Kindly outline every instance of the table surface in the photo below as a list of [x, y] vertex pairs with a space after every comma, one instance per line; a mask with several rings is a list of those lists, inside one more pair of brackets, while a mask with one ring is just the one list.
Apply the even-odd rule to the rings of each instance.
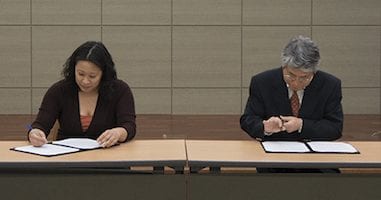
[[381, 168], [381, 142], [375, 141], [347, 142], [353, 145], [356, 149], [360, 151], [360, 154], [348, 154], [326, 153], [265, 153], [259, 141], [246, 141], [232, 140], [228, 141], [212, 140], [187, 140], [186, 143], [187, 148], [188, 164], [191, 167], [219, 167], [223, 166], [250, 167], [275, 167], [326, 168]]
[[181, 167], [185, 166], [187, 161], [189, 167], [230, 167], [290, 167], [349, 168], [381, 168], [381, 142], [375, 141], [348, 142], [361, 152], [358, 154], [306, 153], [265, 153], [259, 141], [235, 140], [191, 140], [165, 139], [161, 140], [135, 140], [107, 149], [98, 149], [51, 157], [48, 157], [13, 151], [9, 149], [20, 146], [28, 145], [29, 143], [25, 141], [0, 141], [0, 168], [19, 167], [116, 167], [139, 166], [164, 166]]
[[47, 157], [9, 150], [12, 149], [10, 148], [28, 145], [30, 144], [25, 141], [0, 141], [0, 167], [31, 167], [35, 166], [46, 167], [115, 167], [138, 166], [184, 166], [186, 162], [185, 140], [168, 140], [134, 140], [130, 142], [121, 144], [107, 149], [100, 149], [78, 152], [70, 154], [55, 156], [51, 157]]

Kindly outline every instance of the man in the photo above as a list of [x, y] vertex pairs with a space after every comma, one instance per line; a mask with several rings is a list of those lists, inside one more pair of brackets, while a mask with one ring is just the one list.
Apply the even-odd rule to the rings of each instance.
[[341, 82], [338, 78], [317, 69], [320, 58], [319, 50], [317, 46], [310, 38], [302, 36], [298, 36], [291, 39], [282, 52], [281, 57], [281, 67], [263, 72], [252, 77], [250, 87], [250, 93], [244, 113], [241, 117], [240, 122], [242, 129], [247, 132], [250, 136], [259, 140], [289, 140], [293, 141], [318, 140], [335, 140], [341, 137], [343, 124], [343, 114], [341, 102], [342, 97], [341, 88]]

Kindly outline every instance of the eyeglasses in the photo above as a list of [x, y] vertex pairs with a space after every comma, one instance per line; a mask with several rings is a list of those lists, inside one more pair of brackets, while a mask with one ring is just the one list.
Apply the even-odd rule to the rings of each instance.
[[313, 77], [314, 76], [308, 77], [297, 77], [287, 74], [283, 76], [290, 81], [296, 81], [296, 80], [301, 83], [307, 83], [311, 81]]
[[292, 74], [286, 69], [284, 70], [288, 73], [286, 74], [284, 74], [285, 79], [286, 79], [293, 82], [294, 81], [298, 81], [300, 83], [304, 83], [304, 84], [308, 83], [312, 80], [313, 76], [314, 75], [311, 75], [307, 77], [298, 77]]

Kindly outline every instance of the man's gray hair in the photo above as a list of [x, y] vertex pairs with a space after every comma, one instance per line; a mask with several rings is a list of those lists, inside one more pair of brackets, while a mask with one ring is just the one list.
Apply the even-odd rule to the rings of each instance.
[[305, 72], [316, 72], [317, 70], [320, 58], [319, 49], [317, 45], [308, 37], [302, 36], [297, 36], [292, 38], [288, 44], [286, 45], [281, 54], [281, 59], [282, 67], [286, 66], [296, 68], [301, 70]]

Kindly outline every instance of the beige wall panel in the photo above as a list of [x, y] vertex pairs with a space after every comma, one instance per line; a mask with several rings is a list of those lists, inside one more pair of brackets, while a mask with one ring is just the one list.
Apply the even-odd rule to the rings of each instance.
[[381, 0], [313, 0], [313, 24], [326, 25], [381, 25]]
[[138, 114], [171, 114], [171, 90], [169, 89], [144, 89], [132, 88], [132, 91], [134, 96], [136, 112]]
[[243, 87], [249, 87], [250, 81], [252, 76], [265, 70], [271, 69], [280, 66], [280, 55], [282, 50], [292, 37], [297, 35], [301, 35], [310, 36], [310, 28], [302, 26], [300, 27], [244, 27], [243, 32]]
[[31, 98], [30, 89], [1, 89], [0, 87], [0, 97], [1, 95], [0, 102], [0, 114], [29, 114], [31, 110], [31, 108], [30, 104]]
[[101, 0], [54, 0], [56, 1], [48, 0], [32, 0], [32, 23], [35, 24], [88, 24], [92, 25], [97, 24], [101, 24]]
[[342, 100], [343, 106], [344, 114], [381, 114], [380, 107], [380, 88], [343, 88], [343, 102]]
[[185, 0], [173, 0], [173, 24], [208, 25], [222, 25], [241, 24], [241, 0], [191, 0], [193, 1]]
[[241, 32], [239, 27], [229, 27], [225, 26], [211, 27], [206, 27], [195, 26], [191, 27], [174, 27], [173, 40], [173, 85], [177, 87], [240, 87], [241, 77]]
[[223, 89], [173, 89], [173, 114], [239, 114], [241, 109], [241, 89], [230, 89], [227, 88]]
[[30, 22], [30, 2], [26, 0], [1, 0], [0, 3], [0, 24], [29, 24]]
[[108, 48], [113, 56], [119, 78], [127, 81], [131, 87], [171, 87], [171, 32], [170, 27], [164, 26], [145, 26], [129, 26], [127, 27], [103, 27], [103, 41]]
[[320, 47], [321, 61], [321, 70], [328, 71], [337, 76], [343, 81], [343, 87], [380, 87], [380, 57], [381, 53], [380, 46], [380, 27], [370, 27], [366, 26], [358, 27], [349, 26], [339, 27], [321, 27], [313, 27], [313, 37]]
[[171, 23], [171, 0], [103, 0], [103, 15], [102, 19], [104, 24], [117, 25], [123, 24], [136, 25], [148, 24], [152, 25], [153, 24], [158, 25], [156, 24], [166, 25]]
[[49, 88], [36, 88], [32, 89], [32, 114], [37, 114], [42, 101], [45, 94], [48, 89]]
[[84, 27], [78, 26], [38, 26], [32, 28], [32, 70], [32, 85], [35, 87], [48, 87], [61, 78], [61, 71], [66, 60], [78, 46], [89, 40], [93, 40], [100, 41], [100, 27], [96, 27], [88, 26]]
[[243, 24], [248, 25], [309, 25], [311, 21], [311, 0], [243, 0]]
[[0, 76], [0, 87], [29, 87], [31, 80], [30, 76], [31, 70], [31, 56], [30, 27], [4, 26], [0, 26], [0, 59], [1, 63], [0, 68], [1, 71]]

